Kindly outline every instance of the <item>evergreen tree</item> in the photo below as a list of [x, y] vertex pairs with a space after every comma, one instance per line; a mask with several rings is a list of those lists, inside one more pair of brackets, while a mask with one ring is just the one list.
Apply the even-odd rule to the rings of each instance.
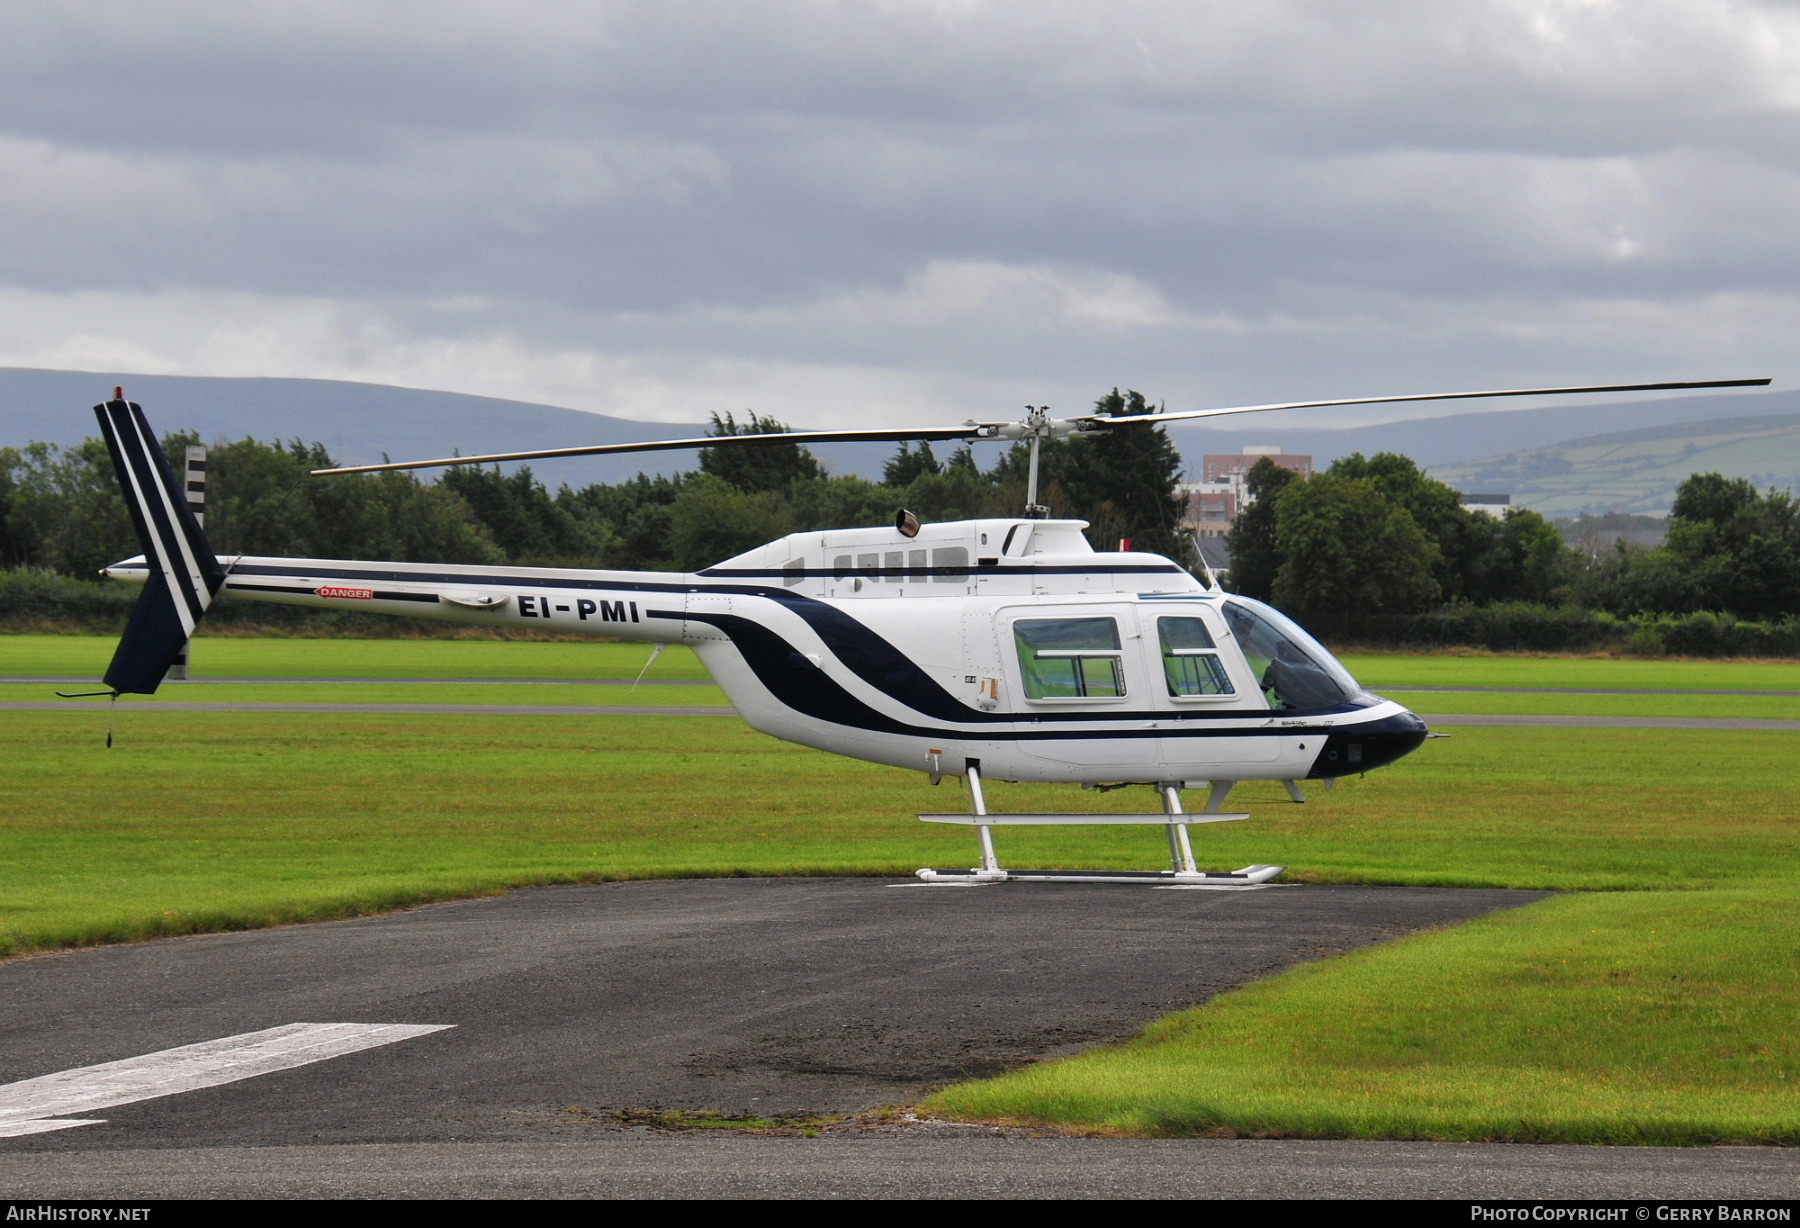
[[[1133, 549], [1161, 554], [1187, 566], [1194, 561], [1193, 541], [1179, 528], [1186, 507], [1175, 489], [1182, 471], [1182, 459], [1162, 428], [1149, 423], [1137, 423], [1071, 439], [1045, 452], [1040, 473], [1058, 488], [1065, 504], [1052, 513], [1090, 521], [1089, 539], [1098, 550], [1116, 550], [1118, 541], [1129, 539]], [[1157, 414], [1161, 406], [1151, 406], [1140, 392], [1115, 390], [1095, 403], [1096, 414], [1111, 417]]]
[[461, 497], [510, 561], [542, 566], [604, 566], [605, 547], [610, 534], [607, 527], [591, 518], [580, 517], [568, 502], [552, 496], [524, 465], [508, 476], [498, 469], [464, 465], [446, 470], [437, 484]]
[[[823, 470], [809, 450], [796, 443], [700, 449], [698, 457], [701, 470], [742, 491], [785, 491], [797, 481], [813, 481], [824, 476]], [[708, 434], [713, 437], [784, 433], [792, 429], [778, 420], [751, 412], [746, 423], [738, 424], [732, 414], [713, 414]]]
[[933, 453], [929, 441], [921, 441], [916, 452], [912, 450], [909, 443], [902, 441], [897, 452], [884, 466], [884, 484], [894, 487], [910, 486], [918, 477], [940, 474], [944, 469]]
[[673, 570], [675, 565], [670, 553], [671, 510], [689, 479], [687, 475], [649, 477], [641, 472], [632, 479], [618, 484], [593, 484], [578, 490], [563, 488], [556, 498], [578, 519], [605, 526], [607, 567], [629, 570]]

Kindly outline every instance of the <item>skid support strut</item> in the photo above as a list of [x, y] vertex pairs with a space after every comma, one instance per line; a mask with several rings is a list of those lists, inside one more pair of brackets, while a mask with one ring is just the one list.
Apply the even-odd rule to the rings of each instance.
[[979, 848], [981, 865], [975, 875], [976, 881], [1004, 881], [1007, 876], [999, 867], [992, 840], [991, 825], [982, 821], [988, 816], [982, 785], [979, 766], [972, 761], [966, 764], [966, 773]]
[[1192, 850], [1186, 823], [1172, 821], [1183, 814], [1179, 786], [1173, 782], [1162, 782], [1159, 786], [1165, 812], [1172, 820], [1166, 825], [1171, 853], [1172, 874], [1180, 875], [1194, 875], [1198, 873]]
[[[1104, 813], [1060, 814], [1034, 813], [988, 813], [978, 762], [969, 761], [964, 765], [971, 798], [971, 814], [919, 814], [921, 821], [973, 825], [977, 835], [981, 865], [967, 870], [920, 869], [916, 876], [927, 883], [987, 884], [1014, 881], [1110, 882], [1155, 885], [1241, 888], [1257, 886], [1281, 873], [1283, 866], [1253, 865], [1228, 873], [1198, 871], [1187, 830], [1190, 824], [1240, 821], [1249, 818], [1248, 813], [1218, 813], [1218, 808], [1235, 782], [1213, 782], [1205, 811], [1193, 814], [1184, 813], [1180, 799], [1181, 782], [1159, 782], [1155, 786], [1162, 801], [1162, 812], [1138, 814]], [[1000, 867], [992, 839], [993, 825], [1113, 825], [1118, 824], [1161, 824], [1167, 829], [1172, 867], [1166, 871], [1062, 870], [1007, 870]]]

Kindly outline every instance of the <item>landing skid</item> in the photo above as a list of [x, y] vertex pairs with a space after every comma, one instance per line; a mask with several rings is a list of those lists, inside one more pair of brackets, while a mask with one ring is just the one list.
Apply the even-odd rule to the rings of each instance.
[[1155, 886], [1203, 886], [1225, 888], [1243, 888], [1261, 885], [1284, 871], [1284, 866], [1253, 865], [1234, 872], [1196, 872], [1152, 871], [1007, 869], [919, 869], [915, 875], [922, 881], [932, 883], [976, 884], [1023, 881], [1145, 884]]
[[[1204, 812], [1186, 815], [1181, 808], [1179, 783], [1165, 782], [1157, 787], [1165, 808], [1161, 814], [988, 814], [978, 765], [970, 761], [965, 768], [972, 804], [971, 814], [919, 814], [920, 821], [972, 825], [976, 830], [982, 865], [967, 870], [921, 868], [915, 875], [926, 884], [981, 885], [1013, 881], [1120, 883], [1172, 888], [1240, 889], [1258, 887], [1283, 872], [1284, 866], [1256, 864], [1229, 873], [1197, 870], [1189, 838], [1189, 824], [1247, 820], [1249, 814], [1217, 812], [1234, 782], [1214, 782]], [[998, 825], [1153, 824], [1167, 826], [1172, 868], [1167, 871], [1005, 869], [1000, 866], [993, 845], [991, 828]]]

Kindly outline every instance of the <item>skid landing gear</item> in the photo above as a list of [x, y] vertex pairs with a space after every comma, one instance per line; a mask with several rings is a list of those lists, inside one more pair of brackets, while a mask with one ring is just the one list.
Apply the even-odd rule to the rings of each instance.
[[[1161, 814], [988, 814], [978, 766], [972, 762], [965, 768], [973, 807], [970, 814], [919, 814], [921, 821], [973, 825], [977, 835], [981, 865], [968, 869], [919, 869], [915, 875], [925, 883], [976, 885], [1014, 881], [1131, 883], [1167, 887], [1247, 888], [1261, 885], [1281, 873], [1284, 866], [1252, 865], [1233, 872], [1198, 871], [1187, 832], [1190, 824], [1245, 820], [1249, 813], [1221, 813], [1217, 811], [1235, 782], [1213, 782], [1204, 812], [1186, 815], [1181, 808], [1179, 783], [1163, 782], [1157, 787], [1165, 806]], [[1004, 869], [998, 863], [991, 832], [992, 826], [1118, 824], [1164, 824], [1169, 836], [1171, 870], [1154, 871]]]

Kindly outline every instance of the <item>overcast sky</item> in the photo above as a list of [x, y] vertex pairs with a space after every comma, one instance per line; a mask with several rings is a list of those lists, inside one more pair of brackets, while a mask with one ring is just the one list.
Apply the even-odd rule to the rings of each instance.
[[1537, 383], [1771, 375], [1791, 385], [1800, 305], [1800, 7], [1726, 0], [1410, 3], [1155, 2], [585, 3], [67, 3], [0, 8], [0, 365], [211, 375], [322, 376], [456, 390], [669, 421], [752, 407], [806, 426], [957, 422], [1043, 402], [1074, 411], [1117, 383], [1178, 406]]

